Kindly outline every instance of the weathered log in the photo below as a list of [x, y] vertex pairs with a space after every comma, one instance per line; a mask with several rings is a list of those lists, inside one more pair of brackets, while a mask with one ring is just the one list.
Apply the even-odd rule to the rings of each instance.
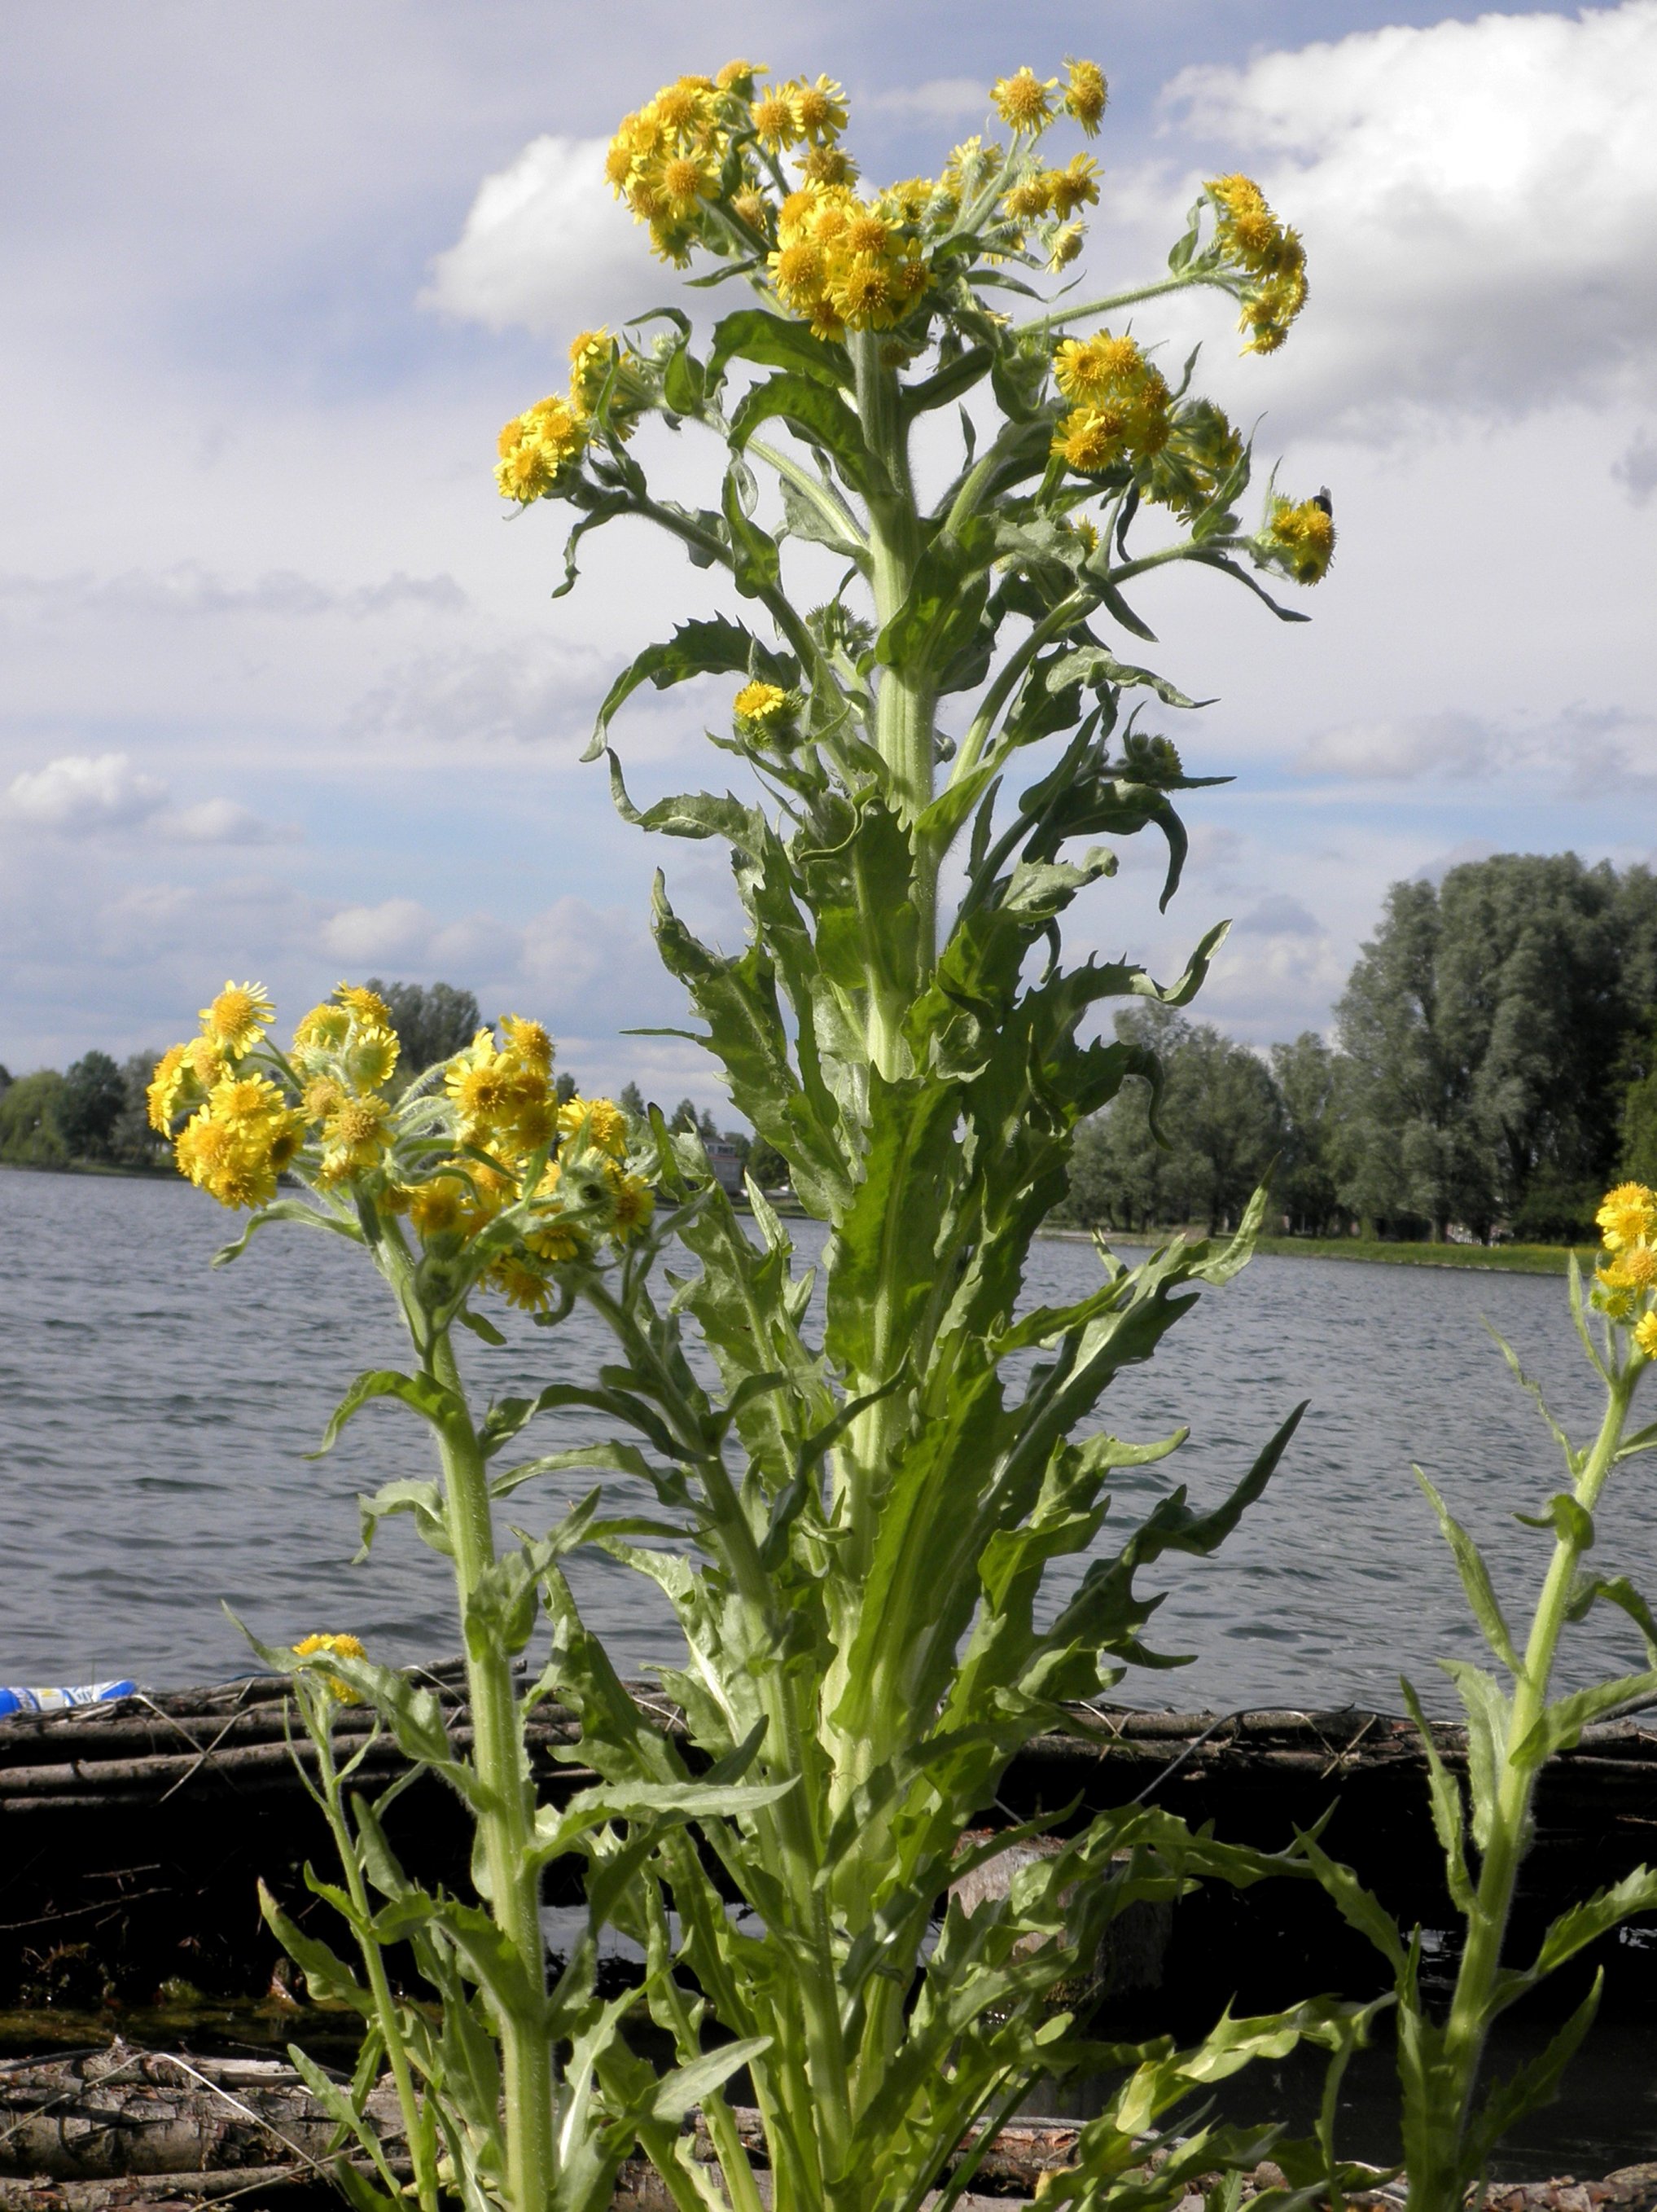
[[[0, 2173], [67, 2180], [99, 2180], [133, 2175], [214, 2172], [282, 2161], [311, 2168], [329, 2156], [336, 2123], [290, 2066], [274, 2061], [228, 2062], [143, 2051], [118, 2042], [94, 2056], [14, 2066], [0, 2075]], [[389, 2080], [370, 2095], [367, 2116], [385, 2140], [401, 2136], [401, 2119]]]

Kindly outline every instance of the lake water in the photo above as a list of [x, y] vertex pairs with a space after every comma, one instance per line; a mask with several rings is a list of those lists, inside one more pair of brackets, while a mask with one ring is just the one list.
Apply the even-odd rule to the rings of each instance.
[[[371, 1406], [325, 1460], [307, 1461], [338, 1396], [361, 1367], [404, 1362], [399, 1328], [387, 1294], [355, 1248], [312, 1232], [275, 1227], [230, 1268], [209, 1270], [230, 1218], [182, 1182], [13, 1172], [0, 1173], [0, 1410], [9, 1540], [0, 1550], [0, 1682], [73, 1682], [129, 1674], [151, 1686], [184, 1686], [244, 1672], [251, 1659], [221, 1600], [270, 1641], [349, 1626], [389, 1659], [426, 1657], [458, 1648], [444, 1563], [416, 1543], [406, 1521], [386, 1524], [370, 1563], [355, 1567], [356, 1494], [394, 1475], [429, 1473], [424, 1431], [398, 1407]], [[1176, 1479], [1204, 1499], [1217, 1496], [1299, 1397], [1312, 1407], [1268, 1496], [1212, 1561], [1168, 1563], [1154, 1641], [1195, 1659], [1179, 1673], [1132, 1673], [1116, 1695], [1190, 1708], [1354, 1702], [1396, 1710], [1400, 1666], [1440, 1711], [1453, 1707], [1434, 1657], [1476, 1655], [1454, 1575], [1409, 1468], [1418, 1459], [1491, 1552], [1499, 1585], [1521, 1601], [1546, 1547], [1511, 1519], [1560, 1486], [1558, 1456], [1480, 1323], [1487, 1316], [1546, 1383], [1558, 1413], [1581, 1433], [1597, 1418], [1596, 1384], [1569, 1327], [1563, 1283], [1554, 1279], [1263, 1257], [1175, 1327], [1153, 1363], [1120, 1379], [1102, 1412], [1118, 1433], [1146, 1437], [1187, 1422], [1193, 1440], [1170, 1461], [1123, 1479], [1116, 1513], [1124, 1522]], [[628, 1571], [598, 1560], [576, 1577], [589, 1616], [628, 1670], [675, 1655], [672, 1626]], [[518, 1390], [591, 1372], [602, 1353], [594, 1327], [580, 1319], [557, 1332], [518, 1328], [507, 1351], [466, 1343], [480, 1389]], [[1599, 1557], [1644, 1582], [1657, 1553], [1657, 1459], [1624, 1469], [1602, 1513]], [[1031, 1293], [1051, 1303], [1097, 1280], [1089, 1244], [1054, 1239], [1035, 1248]], [[1611, 1614], [1576, 1632], [1571, 1675], [1639, 1662]], [[513, 1517], [548, 1522], [590, 1480], [574, 1476], [536, 1505], [521, 1492]], [[797, 1224], [803, 1251], [820, 1241], [813, 1224]]]

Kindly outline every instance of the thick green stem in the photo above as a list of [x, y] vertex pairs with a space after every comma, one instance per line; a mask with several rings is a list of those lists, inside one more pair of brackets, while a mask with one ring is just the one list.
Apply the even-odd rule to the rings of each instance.
[[[1533, 1618], [1512, 1702], [1490, 1838], [1485, 1850], [1445, 2033], [1444, 2063], [1454, 2087], [1455, 2122], [1442, 2145], [1442, 2159], [1426, 2174], [1410, 2174], [1409, 2212], [1448, 2212], [1461, 2202], [1463, 2148], [1493, 2012], [1492, 2001], [1520, 1863], [1527, 1849], [1539, 1766], [1515, 1763], [1514, 1754], [1545, 1713], [1557, 1649], [1584, 1547], [1569, 1529], [1557, 1538]], [[1575, 1486], [1575, 1501], [1591, 1515], [1617, 1456], [1637, 1373], [1638, 1362], [1611, 1376], [1605, 1414]]]
[[[523, 1980], [519, 1995], [495, 1995], [502, 2053], [507, 2202], [511, 2212], [543, 2212], [553, 2189], [556, 2171], [552, 2088], [552, 2055], [546, 2025], [544, 1948], [540, 1923], [540, 1876], [531, 1859], [532, 1805], [509, 1657], [493, 1638], [475, 1640], [467, 1630], [466, 1664], [474, 1735], [474, 1763], [483, 1796], [477, 1822], [490, 1914], [516, 1954]], [[466, 1628], [470, 1601], [496, 1556], [485, 1461], [469, 1419], [449, 1422], [440, 1433], [448, 1526], [463, 1630]], [[445, 1332], [432, 1345], [429, 1370], [464, 1408], [464, 1389], [452, 1346]]]
[[[870, 491], [868, 543], [877, 631], [883, 629], [907, 601], [922, 546], [920, 525], [908, 463], [907, 432], [896, 372], [882, 360], [879, 336], [865, 331], [851, 342], [858, 407], [867, 445], [880, 477]], [[935, 691], [929, 670], [888, 665], [882, 668], [876, 702], [876, 744], [889, 770], [901, 816], [911, 825], [930, 804], [933, 794]], [[913, 975], [871, 975], [870, 1047], [874, 1065], [889, 1079], [905, 1072], [901, 1027], [907, 1009], [933, 973], [937, 953], [937, 866], [929, 850], [915, 850], [911, 890], [918, 922]]]

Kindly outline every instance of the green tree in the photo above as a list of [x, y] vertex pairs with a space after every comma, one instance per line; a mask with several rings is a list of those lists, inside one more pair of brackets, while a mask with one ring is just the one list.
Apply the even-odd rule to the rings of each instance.
[[70, 1155], [58, 1119], [58, 1107], [64, 1089], [65, 1078], [56, 1070], [42, 1070], [14, 1081], [0, 1097], [0, 1159], [27, 1164], [53, 1164], [66, 1162]]
[[1425, 1218], [1438, 1237], [1454, 1215], [1488, 1212], [1482, 1195], [1466, 1184], [1455, 1139], [1462, 1124], [1453, 1068], [1447, 1065], [1438, 1034], [1438, 957], [1442, 927], [1437, 891], [1429, 883], [1393, 884], [1375, 937], [1364, 945], [1335, 1012], [1344, 1061], [1335, 1158], [1338, 1200], [1371, 1231], [1401, 1216]]
[[120, 1067], [108, 1054], [94, 1048], [69, 1068], [54, 1109], [61, 1134], [71, 1158], [100, 1161], [112, 1157], [114, 1129], [128, 1100]]
[[482, 1023], [476, 995], [440, 981], [428, 986], [370, 978], [367, 986], [385, 1000], [402, 1048], [399, 1075], [409, 1080], [470, 1044]]
[[1451, 870], [1440, 890], [1439, 1032], [1488, 1166], [1496, 1204], [1520, 1234], [1573, 1235], [1572, 1224], [1587, 1224], [1618, 1158], [1619, 1101], [1612, 1079], [1630, 1019], [1624, 986], [1619, 908], [1631, 893], [1607, 863], [1587, 868], [1575, 854], [1502, 856]]
[[644, 1119], [647, 1111], [646, 1103], [636, 1082], [629, 1080], [622, 1089], [618, 1102], [628, 1113], [639, 1120]]
[[1630, 1048], [1627, 1055], [1632, 1071], [1622, 1094], [1619, 1121], [1620, 1177], [1657, 1187], [1657, 1027], [1654, 1027], [1641, 1042]]
[[1193, 1024], [1166, 1008], [1148, 1007], [1120, 1015], [1115, 1028], [1121, 1042], [1156, 1054], [1164, 1078], [1157, 1118], [1162, 1142], [1150, 1125], [1150, 1085], [1135, 1076], [1110, 1105], [1088, 1124], [1079, 1140], [1071, 1177], [1071, 1211], [1084, 1224], [1127, 1229], [1204, 1218], [1212, 1231], [1236, 1221], [1283, 1142], [1283, 1112], [1270, 1072], [1256, 1055], [1207, 1024]]
[[1273, 1191], [1293, 1231], [1317, 1237], [1338, 1226], [1341, 1212], [1335, 1168], [1340, 1089], [1338, 1055], [1321, 1036], [1308, 1030], [1291, 1042], [1272, 1045], [1270, 1058], [1282, 1119], [1282, 1150]]
[[762, 1137], [753, 1140], [747, 1161], [748, 1170], [762, 1191], [778, 1191], [788, 1185], [790, 1178], [788, 1164], [783, 1155]]

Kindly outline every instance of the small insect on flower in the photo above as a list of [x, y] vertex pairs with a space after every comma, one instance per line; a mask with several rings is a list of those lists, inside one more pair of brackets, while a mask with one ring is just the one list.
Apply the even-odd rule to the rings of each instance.
[[204, 1035], [235, 1059], [244, 1056], [259, 1040], [264, 1028], [274, 1018], [275, 1006], [266, 996], [262, 983], [235, 984], [228, 981], [209, 1006], [199, 1011]]
[[1296, 504], [1279, 496], [1274, 497], [1266, 537], [1266, 549], [1270, 557], [1297, 581], [1309, 586], [1320, 581], [1332, 562], [1337, 536], [1331, 514], [1316, 499]]
[[[342, 1658], [354, 1659], [367, 1657], [362, 1642], [349, 1633], [337, 1635], [313, 1633], [292, 1647], [294, 1657], [301, 1659], [328, 1652]], [[362, 1702], [360, 1694], [338, 1676], [328, 1673], [313, 1674], [308, 1668], [306, 1673], [323, 1684], [331, 1696], [339, 1703], [354, 1705]]]

